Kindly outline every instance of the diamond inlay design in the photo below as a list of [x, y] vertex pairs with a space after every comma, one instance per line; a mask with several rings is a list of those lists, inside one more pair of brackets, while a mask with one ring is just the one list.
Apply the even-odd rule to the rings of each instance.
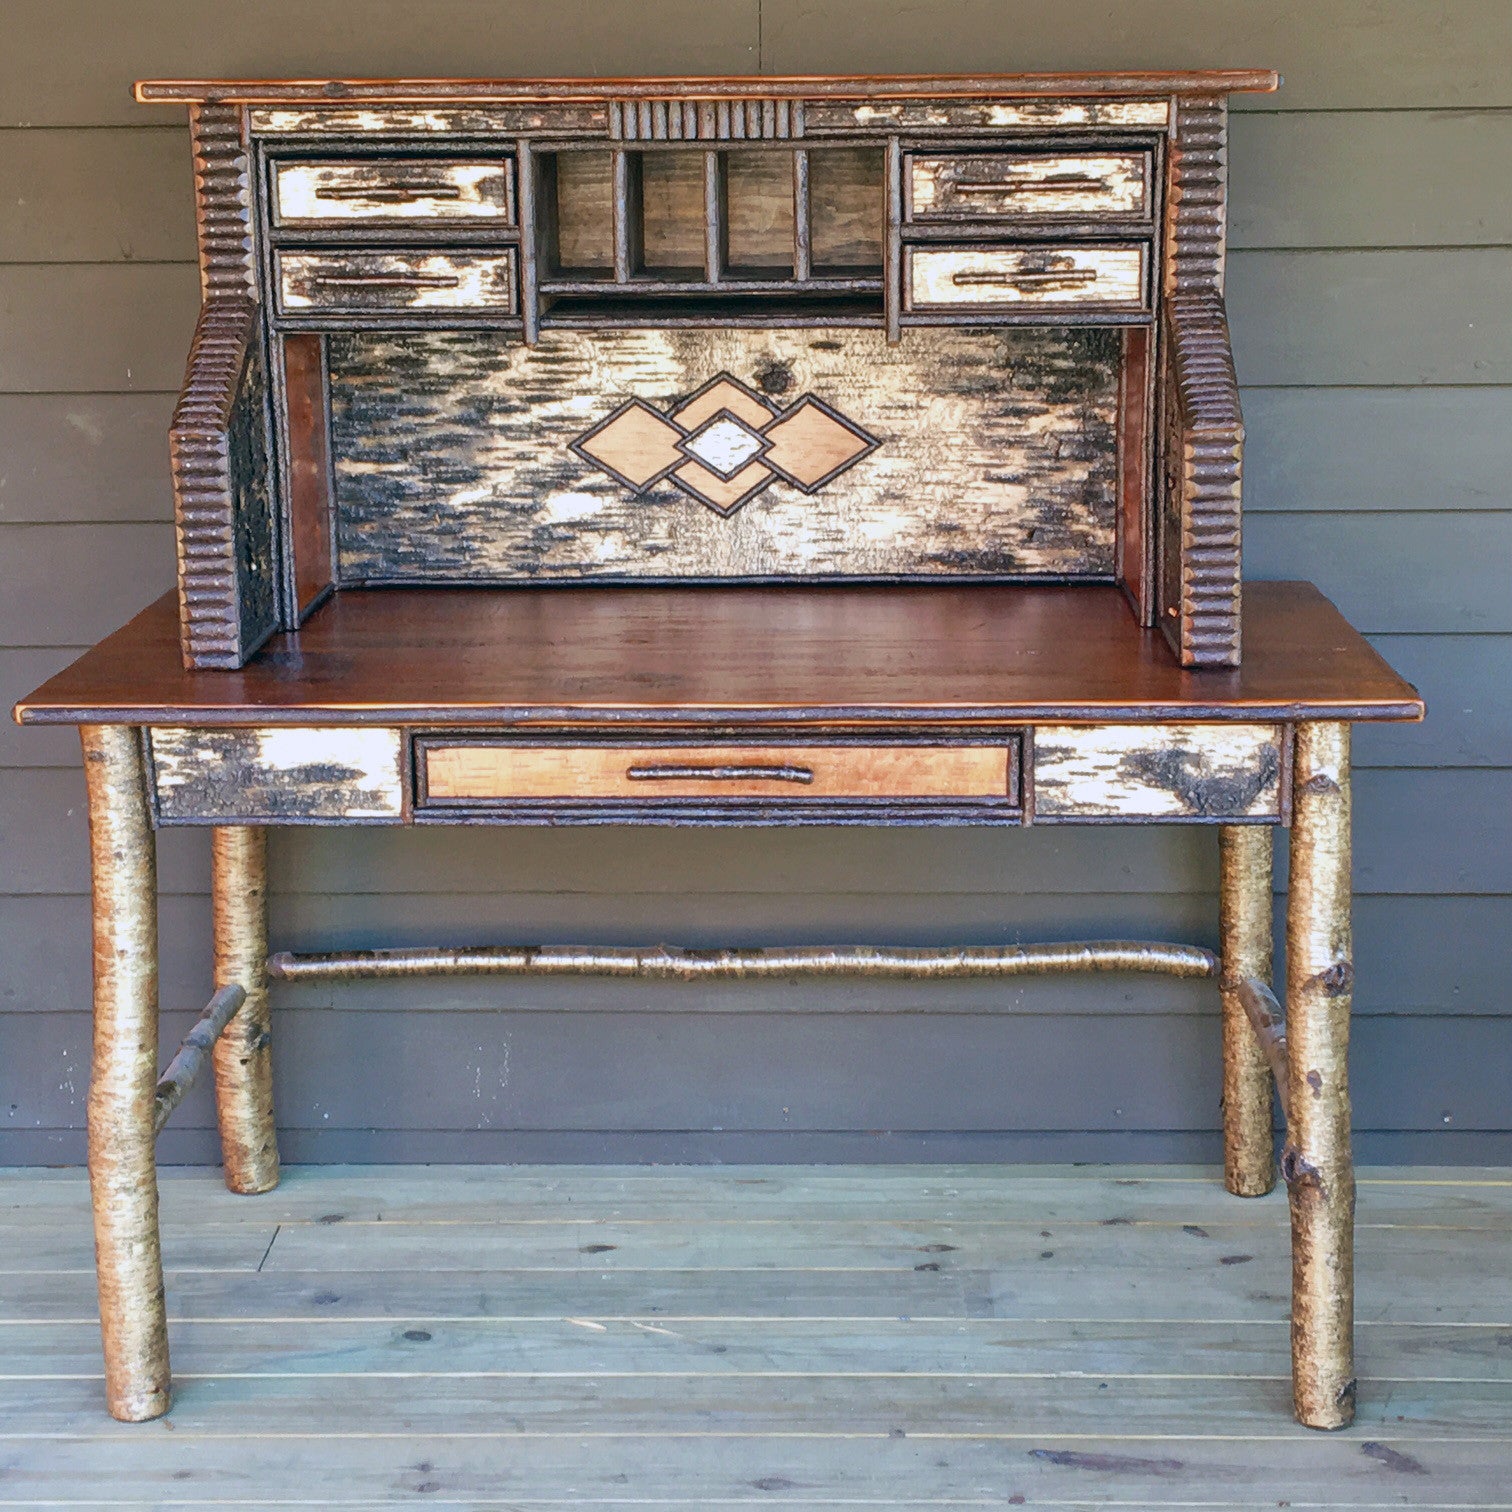
[[576, 454], [639, 495], [664, 479], [721, 515], [729, 516], [778, 479], [812, 495], [882, 444], [864, 429], [808, 394], [781, 411], [730, 374], [720, 374], [665, 414], [637, 398], [627, 402], [569, 445]]

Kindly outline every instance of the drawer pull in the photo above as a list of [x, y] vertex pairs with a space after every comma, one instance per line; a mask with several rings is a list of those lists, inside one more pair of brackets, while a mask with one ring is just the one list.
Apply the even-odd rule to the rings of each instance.
[[411, 274], [320, 274], [311, 280], [312, 284], [324, 287], [344, 287], [436, 289], [457, 288], [461, 282], [457, 277], [449, 275]]
[[814, 771], [809, 767], [787, 764], [698, 765], [669, 763], [631, 765], [626, 771], [626, 778], [636, 781], [676, 780], [723, 781], [764, 780], [808, 784], [814, 782]]
[[995, 182], [987, 181], [957, 181], [948, 187], [955, 195], [985, 194], [1010, 194], [1048, 192], [1072, 192], [1088, 188], [1101, 188], [1104, 182], [1100, 178], [1082, 176], [1038, 180], [1027, 178]]
[[381, 203], [406, 203], [414, 199], [459, 200], [463, 197], [461, 187], [455, 183], [440, 181], [432, 183], [416, 182], [408, 185], [370, 186], [359, 184], [335, 184], [322, 186], [321, 193], [323, 198], [341, 200], [370, 201]]
[[1096, 283], [1098, 275], [1096, 268], [1077, 268], [1062, 270], [1020, 270], [1015, 272], [983, 270], [963, 270], [953, 273], [951, 282], [958, 287], [984, 286], [1017, 288], [1068, 285], [1090, 285]]

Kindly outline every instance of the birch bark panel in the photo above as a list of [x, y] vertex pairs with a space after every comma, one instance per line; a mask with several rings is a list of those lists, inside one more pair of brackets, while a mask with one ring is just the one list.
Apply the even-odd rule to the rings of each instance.
[[248, 113], [253, 134], [302, 136], [312, 134], [433, 137], [440, 136], [511, 135], [522, 133], [608, 133], [608, 103], [542, 103], [477, 107], [423, 107], [254, 108]]
[[275, 224], [330, 221], [445, 220], [490, 220], [508, 223], [514, 219], [508, 163], [501, 157], [491, 161], [432, 161], [412, 159], [347, 162], [295, 162], [278, 164], [274, 171], [272, 201]]
[[159, 816], [164, 822], [248, 822], [287, 819], [398, 819], [402, 814], [401, 739], [398, 730], [365, 728], [203, 729], [158, 726], [149, 733]]
[[494, 254], [361, 253], [348, 251], [318, 252], [283, 252], [276, 254], [279, 303], [281, 311], [334, 313], [379, 311], [481, 309], [512, 311], [517, 304], [513, 250]]
[[1093, 214], [1141, 217], [1149, 211], [1149, 155], [1143, 152], [1094, 155], [1006, 154], [945, 155], [929, 154], [914, 156], [909, 163], [910, 219], [922, 220], [981, 217], [1024, 219]]
[[953, 130], [1062, 127], [1165, 127], [1169, 119], [1169, 103], [1164, 100], [1092, 100], [1020, 102], [906, 100], [877, 102], [813, 101], [805, 107], [806, 133], [843, 132], [863, 128], [896, 128], [910, 130]]
[[275, 628], [278, 592], [275, 583], [275, 506], [270, 487], [270, 455], [266, 376], [261, 344], [254, 336], [229, 417], [225, 441], [232, 512], [236, 578], [239, 601], [240, 657], [245, 660]]
[[[911, 330], [897, 347], [858, 330], [653, 330], [550, 334], [529, 350], [497, 333], [333, 334], [329, 342], [340, 580], [349, 583], [582, 579], [773, 578], [815, 576], [1108, 576], [1114, 566], [1118, 337], [1110, 331]], [[876, 438], [880, 446], [811, 496], [779, 480], [725, 519], [665, 481], [637, 494], [568, 450], [568, 445], [633, 397], [665, 412], [722, 372], [747, 384], [779, 411], [811, 393]]]
[[1083, 246], [1068, 245], [1013, 249], [967, 249], [910, 247], [905, 250], [905, 285], [910, 310], [940, 307], [1045, 305], [1138, 310], [1147, 307], [1145, 288], [1146, 251], [1142, 246]]
[[1038, 726], [1034, 733], [1034, 801], [1036, 817], [1093, 818], [1202, 818], [1279, 817], [1280, 806], [1281, 730], [1276, 725], [1234, 725], [1104, 726]]

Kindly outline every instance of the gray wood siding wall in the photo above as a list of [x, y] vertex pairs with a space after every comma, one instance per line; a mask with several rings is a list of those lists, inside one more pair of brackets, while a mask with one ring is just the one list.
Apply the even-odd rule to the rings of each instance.
[[[1235, 104], [1230, 302], [1249, 433], [1247, 575], [1313, 577], [1429, 699], [1427, 726], [1368, 730], [1358, 739], [1356, 1121], [1365, 1158], [1431, 1161], [1512, 1159], [1512, 769], [1512, 507], [1512, 57], [1505, 0], [1345, 0], [1236, 6], [1173, 0], [1081, 0], [1047, 8], [1025, 1], [577, 0], [366, 4], [277, 0], [224, 12], [178, 0], [9, 0], [0, 66], [0, 702], [8, 703], [172, 582], [167, 425], [198, 305], [187, 137], [179, 114], [131, 105], [136, 75], [434, 75], [1276, 66], [1287, 78], [1282, 94]], [[678, 988], [492, 983], [442, 986], [422, 1010], [404, 988], [282, 991], [277, 1005], [280, 1121], [289, 1158], [1214, 1158], [1219, 1047], [1214, 995], [1198, 983], [1066, 980], [993, 987]], [[1127, 933], [1214, 940], [1215, 837], [1165, 829], [1004, 832], [285, 833], [274, 840], [276, 940], [284, 947], [450, 941], [991, 941]], [[80, 1160], [88, 1056], [89, 939], [83, 789], [73, 737], [0, 729], [0, 1162]], [[208, 993], [207, 845], [202, 833], [162, 837], [165, 1037], [176, 1038]], [[203, 1089], [163, 1140], [167, 1159], [213, 1157]]]

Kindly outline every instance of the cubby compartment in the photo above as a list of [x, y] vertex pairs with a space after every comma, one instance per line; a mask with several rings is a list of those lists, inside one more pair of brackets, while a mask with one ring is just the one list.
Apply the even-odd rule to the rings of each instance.
[[[696, 283], [705, 281], [707, 249], [706, 154], [696, 151], [668, 150], [626, 154], [628, 192], [626, 211], [631, 249], [630, 274], [655, 280]], [[639, 212], [637, 236], [637, 201]]]
[[885, 223], [885, 153], [880, 147], [860, 146], [808, 150], [807, 154], [811, 265], [815, 278], [881, 274]]
[[846, 306], [845, 316], [865, 320], [881, 317], [884, 231], [886, 221], [885, 154], [881, 148], [754, 143], [683, 142], [597, 149], [540, 149], [536, 154], [537, 242], [547, 319], [596, 314], [618, 320], [629, 305], [653, 319], [676, 318], [681, 309], [706, 313], [752, 301], [751, 309], [777, 317], [776, 303], [800, 317], [805, 305]]
[[723, 245], [727, 276], [733, 279], [793, 278], [795, 270], [795, 161], [792, 152], [755, 149], [725, 152], [719, 165], [722, 175]]
[[613, 280], [615, 268], [614, 215], [614, 154], [606, 149], [555, 152], [541, 158], [542, 253], [547, 277]]

